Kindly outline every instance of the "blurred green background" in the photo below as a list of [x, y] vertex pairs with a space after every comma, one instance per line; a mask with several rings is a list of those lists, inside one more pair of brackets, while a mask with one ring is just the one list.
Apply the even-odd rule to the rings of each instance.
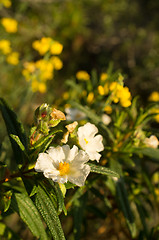
[[[54, 94], [56, 95], [56, 91], [66, 79], [74, 75], [79, 69], [87, 70], [89, 73], [93, 68], [100, 72], [107, 69], [109, 63], [112, 62], [115, 70], [120, 69], [126, 76], [125, 82], [134, 95], [139, 94], [145, 101], [150, 93], [150, 92], [159, 87], [159, 70], [158, 65], [159, 61], [158, 57], [159, 49], [159, 27], [158, 25], [159, 17], [158, 13], [159, 9], [159, 1], [137, 0], [132, 1], [124, 0], [80, 0], [82, 1], [66, 0], [62, 1], [58, 0], [33, 0], [35, 1], [14, 0], [10, 8], [1, 7], [0, 14], [1, 17], [11, 17], [17, 20], [19, 24], [17, 33], [12, 35], [4, 32], [3, 28], [0, 26], [1, 38], [6, 38], [10, 40], [15, 50], [19, 52], [21, 61], [19, 65], [15, 67], [11, 66], [6, 66], [5, 62], [1, 62], [1, 70], [0, 74], [1, 84], [0, 94], [12, 101], [15, 95], [19, 93], [16, 86], [26, 88], [27, 86], [21, 74], [21, 65], [23, 61], [34, 60], [38, 58], [37, 54], [32, 47], [32, 42], [43, 37], [51, 37], [57, 40], [63, 44], [64, 48], [61, 58], [62, 58], [64, 65], [63, 69], [57, 74], [54, 80], [49, 82], [49, 89], [53, 89]], [[47, 93], [45, 97], [51, 99], [47, 96], [51, 93]]]

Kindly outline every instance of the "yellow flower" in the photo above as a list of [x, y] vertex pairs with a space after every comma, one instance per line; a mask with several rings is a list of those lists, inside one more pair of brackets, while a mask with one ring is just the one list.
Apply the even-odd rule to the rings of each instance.
[[1, 22], [6, 31], [10, 33], [14, 33], [18, 31], [17, 30], [18, 22], [15, 20], [11, 18], [2, 18]]
[[68, 100], [69, 98], [69, 93], [68, 92], [64, 92], [63, 94], [63, 98], [64, 100]]
[[26, 70], [27, 68], [28, 72], [33, 73], [36, 69], [35, 63], [33, 62], [26, 62], [25, 61], [24, 66]]
[[3, 39], [4, 40], [0, 40], [0, 50], [4, 53], [2, 54], [6, 54], [5, 55], [10, 53], [12, 50], [10, 46], [10, 41]]
[[122, 100], [121, 98], [120, 103], [122, 107], [127, 107], [131, 106], [131, 101], [127, 99], [125, 101], [124, 99]]
[[38, 86], [38, 91], [41, 93], [45, 93], [47, 89], [46, 86], [46, 84], [44, 83], [39, 83]]
[[107, 95], [109, 92], [109, 84], [107, 83], [105, 83], [104, 88], [105, 95]]
[[53, 68], [54, 70], [53, 65], [50, 61], [43, 59], [40, 60], [35, 63], [36, 67], [36, 68], [40, 70], [39, 76], [40, 76], [41, 81], [46, 80], [51, 80], [53, 77]]
[[104, 110], [107, 114], [111, 114], [112, 112], [112, 107], [110, 105], [106, 105], [104, 109]]
[[40, 53], [40, 55], [44, 55], [49, 50], [51, 45], [52, 39], [48, 37], [49, 38], [44, 37], [40, 40], [37, 40], [32, 43], [32, 47]]
[[33, 81], [32, 81], [31, 86], [32, 88], [33, 93], [34, 92], [38, 91], [39, 83], [36, 79]]
[[149, 101], [158, 102], [159, 100], [159, 92], [155, 91], [153, 92], [152, 92], [148, 99]]
[[92, 103], [94, 99], [94, 93], [92, 92], [90, 92], [87, 97], [87, 101], [88, 103]]
[[10, 0], [0, 0], [0, 4], [4, 5], [4, 7], [9, 8], [11, 5], [12, 4]]
[[101, 81], [105, 81], [108, 77], [108, 74], [106, 73], [101, 73], [100, 78]]
[[101, 96], [103, 96], [105, 94], [104, 87], [100, 85], [98, 87], [98, 91]]
[[17, 52], [14, 52], [10, 53], [7, 57], [7, 59], [6, 59], [9, 64], [16, 65], [19, 63], [19, 53]]
[[56, 41], [53, 41], [53, 42], [50, 49], [51, 54], [57, 55], [61, 54], [61, 53], [63, 49], [63, 45]]
[[79, 71], [76, 73], [76, 77], [78, 80], [82, 80], [86, 81], [90, 80], [90, 75], [85, 71]]
[[55, 57], [51, 57], [50, 60], [56, 70], [60, 70], [63, 66], [63, 62], [61, 61], [59, 57], [53, 56]]

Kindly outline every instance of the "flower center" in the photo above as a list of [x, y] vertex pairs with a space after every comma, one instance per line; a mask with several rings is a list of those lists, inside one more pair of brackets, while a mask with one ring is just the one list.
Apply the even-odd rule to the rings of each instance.
[[84, 138], [84, 140], [86, 143], [87, 145], [88, 143], [88, 142], [86, 138]]
[[70, 169], [69, 163], [63, 162], [65, 163], [60, 162], [59, 165], [59, 171], [61, 176], [68, 174]]

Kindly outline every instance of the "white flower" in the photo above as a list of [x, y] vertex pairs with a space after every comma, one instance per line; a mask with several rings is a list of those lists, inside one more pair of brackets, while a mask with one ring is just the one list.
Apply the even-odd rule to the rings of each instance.
[[156, 136], [155, 135], [151, 135], [149, 138], [145, 138], [144, 143], [148, 146], [146, 147], [157, 148], [159, 144], [159, 142]]
[[35, 166], [35, 170], [39, 172], [43, 172], [43, 173], [46, 178], [51, 178], [53, 181], [61, 183], [65, 183], [65, 182], [69, 181], [79, 186], [83, 186], [85, 181], [87, 177], [90, 172], [90, 166], [86, 165], [85, 163], [89, 161], [89, 156], [82, 150], [78, 150], [77, 146], [74, 145], [72, 149], [70, 149], [69, 145], [64, 145], [61, 147], [62, 146], [54, 147], [50, 147], [47, 153], [40, 153]]
[[103, 114], [102, 117], [102, 121], [105, 125], [109, 125], [109, 124], [111, 121], [111, 117], [109, 115], [105, 114]]
[[102, 142], [103, 138], [101, 135], [97, 135], [95, 136], [96, 133], [98, 133], [98, 129], [97, 128], [94, 124], [88, 123], [87, 123], [83, 126], [78, 128], [77, 134], [78, 136], [78, 140], [80, 145], [82, 149], [86, 151], [86, 152], [89, 156], [90, 160], [95, 160], [99, 161], [101, 154], [97, 153], [104, 150], [104, 146]]
[[70, 121], [79, 121], [86, 118], [86, 117], [85, 113], [84, 113], [77, 109], [73, 108], [67, 108], [65, 109], [66, 115], [66, 119]]

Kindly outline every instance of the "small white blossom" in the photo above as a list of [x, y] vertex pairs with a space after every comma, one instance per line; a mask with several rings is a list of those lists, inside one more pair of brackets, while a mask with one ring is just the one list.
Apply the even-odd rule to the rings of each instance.
[[109, 124], [111, 121], [111, 117], [109, 115], [105, 114], [103, 114], [102, 117], [102, 121], [105, 125], [109, 125]]
[[66, 115], [66, 119], [70, 121], [79, 121], [86, 118], [86, 117], [85, 113], [84, 113], [77, 109], [73, 108], [67, 108], [65, 109]]
[[145, 138], [144, 143], [145, 143], [147, 147], [156, 148], [158, 147], [159, 143], [159, 142], [156, 136], [155, 135], [151, 135], [149, 138]]
[[78, 186], [83, 186], [85, 181], [87, 177], [90, 172], [90, 166], [86, 165], [85, 163], [89, 161], [89, 157], [86, 152], [82, 150], [78, 150], [77, 146], [74, 145], [72, 149], [70, 149], [69, 145], [64, 145], [61, 147], [62, 146], [54, 147], [50, 147], [47, 153], [40, 153], [37, 160], [35, 167], [35, 170], [39, 172], [43, 172], [44, 176], [47, 178], [51, 178], [53, 181], [61, 183], [65, 183], [65, 182], [69, 181]]
[[89, 123], [87, 123], [83, 126], [78, 128], [77, 134], [78, 136], [78, 140], [80, 145], [82, 149], [86, 151], [86, 152], [89, 156], [90, 160], [95, 160], [99, 161], [101, 154], [97, 153], [104, 150], [104, 146], [102, 142], [103, 138], [102, 136], [98, 134], [99, 135], [94, 135], [98, 133], [98, 131], [97, 127], [93, 124]]

